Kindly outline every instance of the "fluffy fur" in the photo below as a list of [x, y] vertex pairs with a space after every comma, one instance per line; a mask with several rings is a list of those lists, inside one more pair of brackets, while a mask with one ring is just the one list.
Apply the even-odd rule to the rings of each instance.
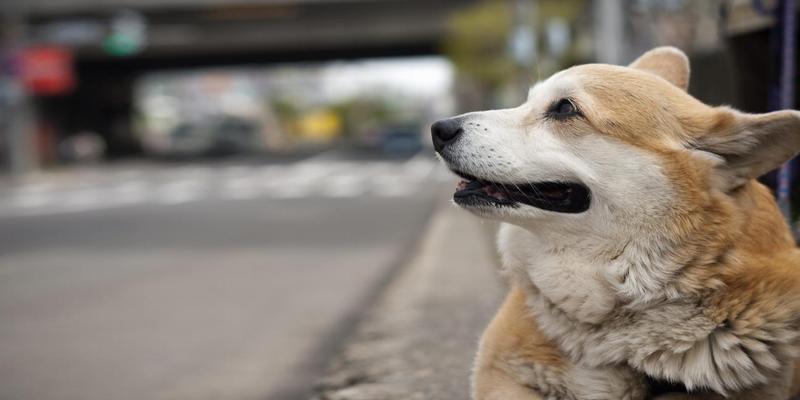
[[[648, 378], [683, 384], [690, 393], [661, 396], [667, 398], [787, 399], [791, 391], [800, 325], [800, 255], [769, 191], [753, 179], [786, 161], [800, 150], [800, 112], [784, 111], [758, 115], [703, 104], [686, 93], [689, 77], [688, 58], [676, 48], [657, 48], [627, 67], [594, 64], [569, 68], [532, 87], [527, 102], [516, 108], [459, 115], [464, 133], [439, 153], [450, 168], [487, 180], [509, 184], [544, 181], [579, 181], [591, 189], [592, 206], [583, 213], [563, 214], [524, 205], [514, 207], [470, 206], [471, 213], [503, 222], [497, 241], [505, 273], [512, 285], [511, 292], [482, 338], [473, 376], [473, 397], [478, 400], [555, 399], [646, 399], [651, 394]], [[565, 120], [547, 118], [547, 108], [564, 97], [574, 102], [582, 115]]]

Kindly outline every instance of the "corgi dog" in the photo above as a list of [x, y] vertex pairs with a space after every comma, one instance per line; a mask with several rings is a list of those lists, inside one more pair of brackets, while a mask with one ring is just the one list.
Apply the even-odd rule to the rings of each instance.
[[454, 203], [476, 215], [501, 222], [497, 240], [504, 275], [510, 283], [510, 293], [482, 337], [473, 370], [472, 391], [475, 400], [592, 399], [787, 399], [797, 390], [792, 386], [800, 329], [800, 253], [771, 193], [755, 179], [785, 162], [800, 150], [800, 112], [787, 110], [758, 115], [704, 104], [687, 93], [690, 71], [688, 57], [675, 47], [653, 48], [628, 66], [589, 64], [568, 68], [531, 87], [526, 102], [516, 108], [469, 113], [435, 122], [431, 128], [434, 149], [449, 169], [462, 178], [453, 197]]

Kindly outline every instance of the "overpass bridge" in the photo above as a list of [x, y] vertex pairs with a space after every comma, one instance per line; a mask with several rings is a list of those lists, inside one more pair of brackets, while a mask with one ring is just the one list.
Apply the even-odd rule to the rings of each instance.
[[147, 26], [147, 46], [141, 53], [121, 59], [108, 56], [97, 43], [74, 47], [80, 62], [89, 63], [121, 64], [135, 68], [159, 68], [172, 66], [234, 64], [245, 62], [264, 62], [292, 60], [317, 60], [335, 57], [359, 57], [365, 55], [391, 55], [435, 53], [444, 30], [446, 18], [451, 12], [469, 4], [469, 0], [166, 0], [26, 0], [32, 32], [47, 32], [46, 28], [72, 21], [106, 24], [116, 11], [127, 9], [135, 10], [143, 16]]
[[[36, 101], [40, 117], [59, 134], [88, 130], [102, 134], [109, 144], [109, 155], [113, 157], [136, 152], [137, 143], [130, 131], [134, 81], [145, 73], [174, 68], [268, 64], [272, 63], [391, 56], [438, 54], [448, 15], [470, 4], [475, 0], [121, 0], [26, 0], [18, 4], [28, 37], [32, 43], [58, 43], [67, 39], [74, 54], [78, 86], [66, 96], [40, 98]], [[110, 55], [103, 47], [102, 37], [106, 36], [112, 20], [122, 10], [132, 10], [146, 22], [146, 45], [140, 52], [122, 57]]]

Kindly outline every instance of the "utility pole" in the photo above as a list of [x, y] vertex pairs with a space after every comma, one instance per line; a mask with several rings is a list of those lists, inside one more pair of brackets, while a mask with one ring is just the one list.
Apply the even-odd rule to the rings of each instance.
[[596, 58], [598, 62], [619, 65], [625, 61], [624, 35], [623, 0], [596, 0], [594, 3], [595, 33], [595, 48]]
[[11, 1], [4, 5], [2, 11], [2, 41], [0, 45], [0, 56], [10, 64], [6, 66], [7, 71], [0, 72], [0, 107], [5, 108], [6, 121], [0, 126], [5, 143], [6, 159], [9, 172], [13, 175], [21, 175], [32, 171], [36, 167], [34, 142], [35, 134], [35, 119], [32, 101], [21, 81], [18, 60], [19, 51], [26, 45], [27, 31], [27, 23], [24, 9], [25, 1]]
[[[779, 109], [795, 109], [795, 81], [796, 67], [795, 62], [796, 58], [797, 8], [794, 0], [784, 0], [779, 3], [779, 14], [781, 42], [781, 46], [779, 94]], [[793, 219], [791, 196], [792, 181], [796, 179], [792, 174], [796, 160], [789, 160], [779, 169], [777, 177], [777, 188], [776, 192], [778, 205], [787, 222], [792, 226], [797, 240], [798, 228]]]
[[535, 24], [538, 16], [538, 0], [516, 0], [513, 6], [514, 14], [514, 24], [509, 41], [509, 51], [516, 68], [514, 85], [519, 94], [516, 103], [522, 102], [526, 99], [529, 86], [533, 83], [531, 79], [538, 55], [538, 48]]

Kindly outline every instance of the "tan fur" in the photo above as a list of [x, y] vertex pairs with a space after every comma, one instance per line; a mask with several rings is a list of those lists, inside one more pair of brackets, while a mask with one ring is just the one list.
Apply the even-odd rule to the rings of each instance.
[[[549, 338], [540, 331], [526, 303], [526, 291], [517, 287], [512, 287], [504, 303], [484, 333], [476, 360], [472, 391], [474, 398], [484, 400], [507, 400], [518, 399], [537, 400], [544, 399], [539, 393], [547, 393], [547, 399], [570, 399], [579, 400], [597, 393], [613, 392], [615, 397], [621, 400], [642, 398], [646, 390], [640, 377], [615, 370], [605, 371], [598, 369], [591, 371], [577, 371], [577, 366], [568, 359]], [[579, 395], [585, 389], [581, 382], [576, 382], [575, 378], [594, 379], [594, 384], [588, 389], [593, 392]], [[616, 385], [620, 372], [626, 381], [623, 385], [614, 387], [602, 387], [607, 383]], [[606, 375], [616, 375], [611, 379], [605, 380]]]
[[[615, 308], [598, 322], [583, 321], [543, 295], [524, 264], [535, 256], [520, 256], [507, 267], [513, 289], [485, 332], [475, 364], [473, 394], [477, 400], [617, 398], [643, 399], [646, 389], [642, 389], [644, 374], [718, 392], [702, 395], [674, 394], [660, 399], [721, 398], [779, 400], [800, 392], [800, 374], [794, 366], [800, 338], [800, 255], [768, 189], [752, 179], [800, 151], [800, 119], [794, 111], [751, 116], [725, 107], [710, 107], [685, 94], [689, 71], [685, 55], [674, 49], [658, 49], [631, 64], [631, 68], [603, 65], [586, 65], [567, 70], [586, 94], [575, 98], [586, 118], [554, 127], [559, 135], [599, 134], [641, 150], [658, 160], [664, 175], [673, 186], [675, 197], [669, 208], [655, 210], [630, 243], [622, 243], [597, 255], [609, 264], [646, 255], [659, 264], [626, 264], [609, 286], [617, 295]], [[636, 285], [637, 280], [649, 282], [643, 275], [658, 272], [658, 285]], [[586, 382], [598, 390], [624, 394], [593, 395]], [[542, 123], [533, 115], [525, 123]], [[522, 228], [516, 236], [526, 241]]]
[[[712, 294], [706, 300], [707, 311], [717, 323], [729, 325], [737, 331], [753, 333], [766, 324], [795, 320], [799, 307], [797, 293], [800, 288], [800, 265], [792, 240], [769, 192], [763, 185], [751, 183], [736, 194], [738, 207], [750, 211], [741, 222], [742, 229], [737, 238], [741, 244], [736, 252], [738, 260], [732, 265], [713, 264], [705, 267], [722, 271], [718, 279], [723, 283], [720, 290], [706, 290], [702, 284], [711, 280], [713, 275], [700, 266], [694, 266], [685, 272], [681, 291]], [[514, 287], [484, 334], [477, 359], [474, 386], [474, 399], [540, 399], [529, 392], [531, 388], [542, 389], [540, 382], [563, 382], [566, 378], [557, 376], [569, 370], [569, 360], [539, 329], [526, 304], [524, 290]], [[768, 385], [763, 385], [729, 397], [735, 399], [761, 399], [784, 398], [784, 385], [779, 379]], [[701, 399], [724, 399], [716, 394], [660, 396], [658, 400]], [[792, 371], [794, 378], [790, 392], [792, 396], [800, 394], [800, 367]], [[763, 390], [777, 390], [779, 398], [761, 394]], [[786, 326], [790, 334], [796, 334], [797, 326]], [[536, 370], [541, 375], [535, 377], [531, 370]], [[525, 395], [509, 395], [516, 392]], [[551, 375], [544, 377], [544, 371]]]
[[689, 61], [685, 54], [676, 48], [670, 47], [662, 47], [655, 49], [648, 53], [648, 57], [643, 57], [633, 62], [630, 67], [651, 73], [668, 81], [684, 91], [688, 89], [690, 70]]
[[499, 400], [519, 398], [537, 399], [536, 390], [549, 389], [541, 387], [540, 382], [544, 383], [555, 379], [556, 387], [564, 385], [560, 378], [566, 375], [568, 362], [552, 342], [540, 332], [525, 303], [525, 292], [517, 288], [512, 288], [500, 310], [484, 333], [476, 360], [475, 369], [482, 372], [476, 375], [473, 384], [474, 397], [487, 400]]

